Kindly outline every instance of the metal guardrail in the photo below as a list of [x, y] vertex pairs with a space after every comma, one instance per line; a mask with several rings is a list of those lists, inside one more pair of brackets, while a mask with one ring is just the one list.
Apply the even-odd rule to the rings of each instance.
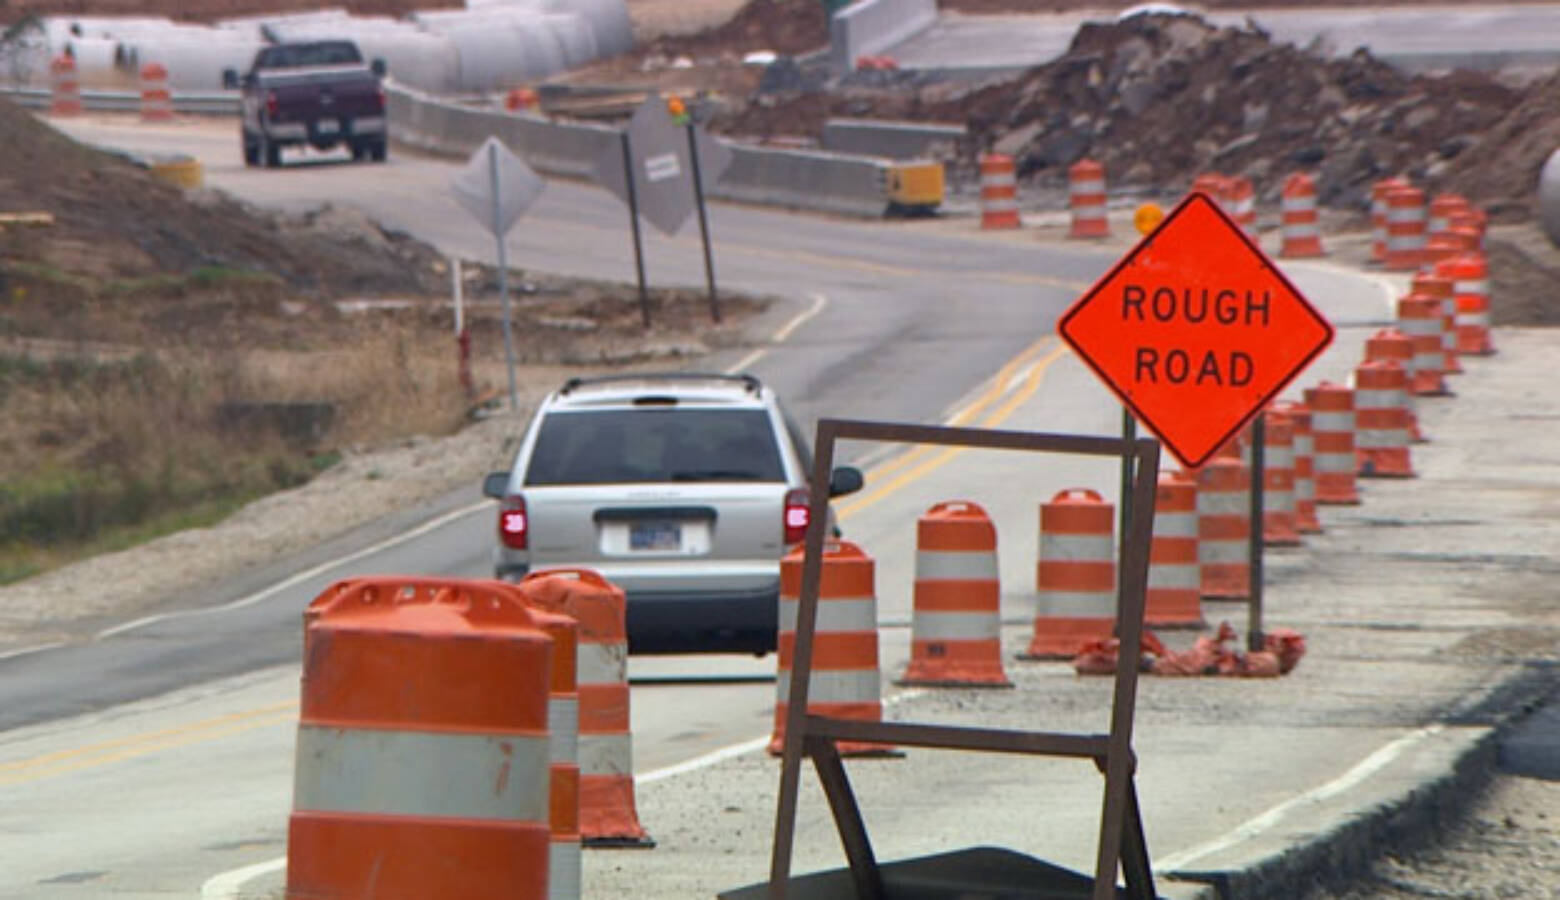
[[[175, 112], [199, 115], [237, 115], [239, 111], [239, 100], [237, 92], [179, 92], [171, 95]], [[89, 90], [82, 92], [83, 105], [88, 110], [106, 112], [135, 112], [140, 109], [141, 97], [139, 91], [111, 91]], [[47, 88], [0, 86], [0, 95], [26, 108], [46, 110], [52, 103], [52, 91]]]

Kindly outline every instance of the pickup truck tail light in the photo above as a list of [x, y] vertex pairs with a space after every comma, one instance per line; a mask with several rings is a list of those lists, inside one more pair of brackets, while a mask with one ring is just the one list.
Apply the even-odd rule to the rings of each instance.
[[275, 118], [279, 113], [279, 101], [274, 91], [267, 93], [265, 99], [265, 107], [267, 118]]
[[504, 497], [500, 505], [498, 515], [498, 529], [499, 537], [503, 545], [511, 549], [523, 550], [528, 548], [528, 531], [529, 523], [524, 498], [517, 494], [509, 494]]
[[810, 519], [809, 492], [804, 489], [791, 489], [785, 496], [783, 512], [784, 542], [788, 547], [804, 540]]
[[376, 86], [374, 94], [374, 100], [376, 111], [383, 112], [386, 106], [386, 94], [383, 86]]

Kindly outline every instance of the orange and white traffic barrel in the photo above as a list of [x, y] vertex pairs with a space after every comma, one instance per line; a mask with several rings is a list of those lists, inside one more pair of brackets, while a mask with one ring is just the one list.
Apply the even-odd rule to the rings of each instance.
[[1250, 468], [1237, 456], [1217, 455], [1192, 473], [1197, 485], [1199, 566], [1201, 597], [1213, 599], [1242, 600], [1250, 597], [1250, 543], [1251, 539]]
[[554, 647], [523, 606], [466, 590], [437, 603], [399, 603], [391, 592], [352, 584], [319, 602], [308, 621], [292, 812], [288, 822], [287, 897], [368, 897], [392, 887], [399, 896], [544, 900], [549, 885], [549, 695]]
[[1396, 176], [1379, 180], [1372, 186], [1370, 213], [1372, 229], [1372, 251], [1371, 258], [1373, 262], [1385, 262], [1387, 257], [1388, 236], [1388, 209], [1387, 196], [1397, 188], [1407, 186], [1406, 182]]
[[1036, 580], [1038, 600], [1031, 641], [1023, 659], [1073, 659], [1086, 643], [1112, 637], [1117, 605], [1114, 530], [1114, 505], [1104, 501], [1099, 493], [1086, 489], [1062, 490], [1040, 506], [1039, 556]]
[[1456, 311], [1455, 324], [1459, 354], [1472, 355], [1490, 355], [1495, 352], [1490, 333], [1490, 314], [1487, 266], [1484, 256], [1476, 253], [1466, 253], [1458, 257], [1438, 264], [1435, 273], [1452, 281]]
[[1194, 192], [1202, 192], [1228, 213], [1230, 205], [1230, 179], [1219, 173], [1209, 172], [1199, 174], [1194, 177], [1190, 190]]
[[517, 586], [530, 604], [570, 616], [579, 624], [577, 677], [579, 701], [578, 761], [580, 766], [579, 825], [584, 846], [642, 847], [655, 845], [638, 819], [633, 776], [630, 692], [627, 674], [626, 598], [622, 590], [596, 573], [594, 569], [542, 569], [528, 574]]
[[1004, 154], [988, 154], [980, 158], [980, 197], [982, 229], [1008, 229], [1017, 228], [1021, 225], [1016, 196], [1015, 164], [1012, 157]]
[[1324, 381], [1317, 386], [1304, 391], [1304, 403], [1312, 412], [1313, 445], [1317, 503], [1325, 505], [1354, 505], [1360, 502], [1356, 481], [1357, 465], [1355, 441], [1355, 411], [1353, 390], [1346, 386]]
[[908, 685], [1012, 687], [1003, 669], [1000, 627], [1000, 588], [996, 530], [984, 509], [970, 501], [948, 501], [936, 504], [918, 519], [912, 622], [911, 659], [899, 683]]
[[1294, 173], [1286, 180], [1281, 193], [1281, 242], [1280, 256], [1287, 258], [1319, 257], [1324, 255], [1320, 234], [1315, 185], [1311, 177], [1303, 173]]
[[1442, 331], [1442, 301], [1438, 298], [1411, 292], [1397, 302], [1398, 331], [1409, 340], [1412, 350], [1411, 359], [1405, 361], [1393, 355], [1389, 357], [1404, 367], [1409, 379], [1409, 392], [1416, 396], [1443, 396], [1448, 394], [1442, 370], [1444, 358]]
[[1170, 628], [1200, 628], [1206, 624], [1201, 608], [1200, 569], [1198, 554], [1197, 482], [1183, 473], [1161, 470], [1157, 483], [1144, 624], [1151, 627]]
[[1429, 236], [1433, 237], [1437, 235], [1449, 232], [1452, 226], [1452, 215], [1470, 208], [1466, 198], [1456, 194], [1440, 193], [1430, 199], [1427, 228]]
[[1426, 247], [1426, 210], [1423, 190], [1405, 185], [1390, 190], [1386, 196], [1387, 242], [1385, 264], [1390, 271], [1414, 271], [1424, 262]]
[[1281, 402], [1274, 406], [1290, 420], [1293, 435], [1293, 453], [1294, 459], [1296, 528], [1303, 534], [1320, 533], [1324, 530], [1316, 511], [1312, 414], [1310, 408], [1301, 403]]
[[52, 84], [50, 113], [57, 116], [73, 116], [83, 113], [83, 105], [78, 72], [74, 57], [65, 52], [53, 58], [50, 63], [51, 83]]
[[1476, 250], [1482, 252], [1484, 248], [1484, 239], [1487, 228], [1487, 216], [1481, 211], [1471, 207], [1451, 214], [1449, 232], [1463, 240], [1464, 250]]
[[[1405, 370], [1409, 386], [1409, 393], [1412, 394], [1418, 371], [1419, 351], [1424, 350], [1425, 340], [1424, 336], [1413, 337], [1397, 329], [1382, 329], [1366, 340], [1364, 360], [1368, 362], [1389, 361], [1397, 364]], [[1409, 411], [1409, 427], [1411, 440], [1418, 443], [1424, 440], [1418, 425], [1417, 417], [1410, 398]], [[1438, 365], [1439, 354], [1432, 364]], [[1438, 350], [1438, 335], [1435, 339]], [[1438, 370], [1433, 370], [1439, 379]]]
[[1094, 238], [1109, 237], [1110, 229], [1107, 214], [1107, 201], [1105, 171], [1101, 163], [1088, 159], [1081, 159], [1069, 168], [1069, 203], [1071, 214], [1070, 238]]
[[1263, 543], [1267, 546], [1299, 546], [1302, 541], [1297, 518], [1294, 461], [1294, 427], [1292, 421], [1283, 413], [1270, 409], [1264, 411], [1263, 522]]
[[1453, 281], [1434, 273], [1434, 269], [1414, 274], [1411, 284], [1411, 292], [1436, 299], [1440, 305], [1439, 329], [1442, 356], [1440, 366], [1443, 375], [1461, 374], [1463, 370], [1458, 359], [1456, 329], [1455, 325], [1456, 309]]
[[1359, 475], [1365, 477], [1413, 477], [1409, 446], [1411, 440], [1409, 428], [1407, 378], [1404, 368], [1391, 361], [1365, 362], [1355, 370], [1355, 436]]
[[[554, 649], [549, 698], [549, 729], [550, 741], [549, 822], [551, 830], [548, 900], [580, 900], [582, 887], [581, 835], [579, 825], [580, 773], [578, 762], [579, 697], [577, 684], [578, 624], [572, 617], [532, 608], [532, 617], [536, 627], [553, 639]], [[524, 594], [505, 582], [499, 585], [513, 593], [517, 603], [526, 604]]]
[[1257, 232], [1256, 196], [1254, 186], [1250, 178], [1243, 176], [1236, 176], [1228, 179], [1229, 216], [1247, 235], [1255, 237]]
[[168, 83], [168, 71], [161, 63], [151, 62], [143, 65], [140, 70], [140, 118], [144, 121], [167, 121], [174, 118], [174, 109]]
[[[875, 561], [856, 544], [845, 541], [828, 541], [824, 545], [808, 692], [808, 713], [839, 719], [881, 722], [882, 711], [875, 585]], [[781, 559], [775, 724], [768, 751], [775, 756], [783, 752], [800, 602], [804, 548], [799, 544]], [[844, 756], [883, 755], [894, 748], [876, 743], [836, 742], [837, 750]]]

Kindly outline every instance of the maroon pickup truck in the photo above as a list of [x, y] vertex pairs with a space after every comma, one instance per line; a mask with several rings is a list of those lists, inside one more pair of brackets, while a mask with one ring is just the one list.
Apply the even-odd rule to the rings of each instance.
[[241, 143], [245, 165], [279, 166], [283, 147], [312, 147], [324, 151], [345, 144], [355, 160], [385, 161], [388, 150], [384, 92], [381, 83], [384, 68], [381, 60], [366, 65], [355, 43], [343, 40], [272, 44], [259, 50], [247, 74], [230, 69], [223, 72], [226, 87], [241, 90]]

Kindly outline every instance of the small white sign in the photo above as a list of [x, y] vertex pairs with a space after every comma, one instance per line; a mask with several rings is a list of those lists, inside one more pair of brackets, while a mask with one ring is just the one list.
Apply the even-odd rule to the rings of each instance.
[[679, 177], [681, 173], [678, 157], [676, 153], [667, 153], [660, 155], [646, 158], [644, 163], [648, 180], [653, 183]]

